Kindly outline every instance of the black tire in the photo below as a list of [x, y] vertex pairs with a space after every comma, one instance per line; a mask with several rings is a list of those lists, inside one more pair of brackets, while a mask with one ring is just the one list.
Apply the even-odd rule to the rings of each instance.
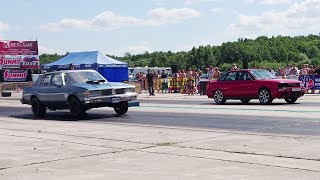
[[259, 95], [258, 93], [259, 100], [261, 104], [271, 104], [273, 100], [272, 96], [269, 90], [265, 88], [263, 88], [259, 90]]
[[46, 107], [40, 102], [38, 98], [34, 97], [33, 99], [32, 97], [31, 103], [31, 107], [34, 117], [44, 117], [46, 113]]
[[284, 98], [285, 100], [288, 104], [292, 104], [296, 102], [298, 98]]
[[241, 102], [245, 104], [248, 104], [251, 100], [252, 99], [244, 98], [239, 100], [241, 101]]
[[222, 91], [218, 90], [217, 89], [214, 93], [213, 98], [217, 105], [218, 104], [225, 104], [226, 100], [226, 99]]
[[85, 108], [78, 98], [74, 97], [71, 97], [69, 100], [69, 107], [71, 115], [75, 118], [85, 117], [86, 115], [86, 110]]
[[119, 103], [118, 103], [114, 105], [114, 109], [117, 114], [119, 115], [123, 115], [123, 114], [127, 113], [129, 106], [128, 101], [124, 101]]

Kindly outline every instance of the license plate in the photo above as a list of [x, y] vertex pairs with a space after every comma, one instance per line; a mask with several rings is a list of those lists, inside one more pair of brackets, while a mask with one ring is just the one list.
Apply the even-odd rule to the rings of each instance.
[[293, 89], [291, 90], [296, 92], [297, 91], [301, 91], [301, 88], [291, 88]]
[[119, 103], [120, 102], [120, 98], [112, 98], [112, 103]]

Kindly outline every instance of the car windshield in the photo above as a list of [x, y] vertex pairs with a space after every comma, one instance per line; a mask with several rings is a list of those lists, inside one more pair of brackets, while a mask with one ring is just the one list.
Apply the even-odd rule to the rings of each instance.
[[252, 73], [256, 79], [276, 79], [276, 78], [273, 74], [266, 70], [260, 69], [258, 70], [252, 70]]
[[73, 72], [69, 72], [65, 73], [65, 80], [66, 84], [81, 83], [96, 83], [107, 82], [105, 78], [97, 72], [95, 71], [71, 71]]

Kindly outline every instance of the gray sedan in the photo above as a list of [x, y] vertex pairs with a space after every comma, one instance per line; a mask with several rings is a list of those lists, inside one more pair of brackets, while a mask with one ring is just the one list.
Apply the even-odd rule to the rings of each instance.
[[23, 90], [21, 102], [24, 104], [28, 104], [32, 106], [32, 111], [35, 117], [43, 117], [45, 114], [47, 109], [51, 110], [70, 109], [70, 113], [75, 117], [81, 117], [85, 115], [86, 111], [92, 108], [105, 107], [113, 107], [116, 113], [120, 115], [127, 113], [128, 109], [128, 101], [135, 100], [138, 94], [135, 91], [135, 86], [122, 83], [115, 83], [109, 82], [95, 70], [69, 70], [67, 71], [57, 71], [43, 74], [35, 83], [32, 87], [27, 88]]

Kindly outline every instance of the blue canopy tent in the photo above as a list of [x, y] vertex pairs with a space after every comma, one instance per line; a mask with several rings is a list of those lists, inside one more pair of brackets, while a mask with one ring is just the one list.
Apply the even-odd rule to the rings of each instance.
[[98, 51], [89, 51], [87, 52], [73, 52], [68, 54], [62, 58], [56, 61], [42, 66], [42, 69], [47, 71], [62, 70], [67, 70], [70, 64], [74, 65], [75, 69], [92, 69], [96, 70], [110, 82], [117, 82], [128, 81], [128, 64], [124, 62], [119, 61], [104, 55]]

